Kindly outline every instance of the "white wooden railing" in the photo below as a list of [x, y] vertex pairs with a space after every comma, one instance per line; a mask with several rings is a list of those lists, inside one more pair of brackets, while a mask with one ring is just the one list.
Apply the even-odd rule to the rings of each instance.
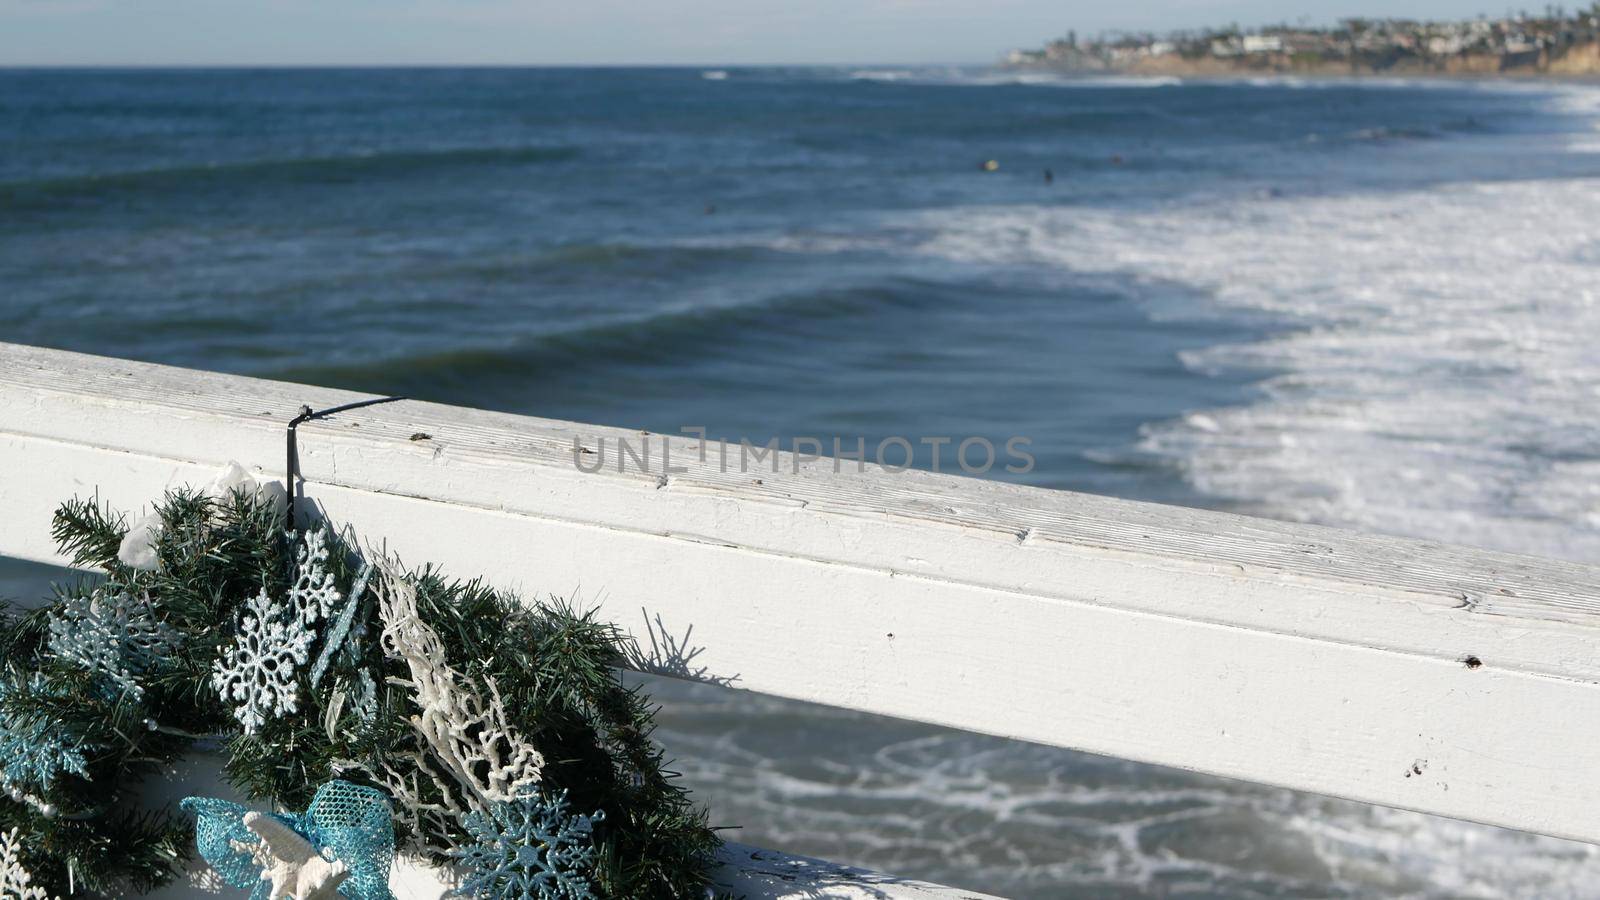
[[[300, 456], [308, 496], [328, 513], [401, 554], [510, 586], [603, 599], [611, 618], [645, 635], [641, 609], [675, 635], [693, 629], [695, 669], [743, 689], [1598, 843], [1600, 836], [1600, 567], [919, 472], [892, 473], [782, 455], [758, 471], [725, 470], [691, 438], [672, 439], [672, 473], [662, 473], [657, 435], [649, 472], [617, 467], [616, 441], [642, 442], [638, 432], [406, 401], [300, 426]], [[285, 424], [303, 404], [326, 408], [362, 395], [0, 343], [0, 554], [60, 563], [49, 537], [50, 514], [61, 498], [97, 489], [112, 504], [135, 510], [169, 486], [203, 482], [231, 458], [281, 478]], [[938, 889], [886, 881], [882, 885], [812, 889], [805, 896], [918, 896]], [[603, 437], [610, 446], [601, 472], [579, 471], [573, 443], [594, 451]], [[777, 876], [774, 897], [798, 884]]]

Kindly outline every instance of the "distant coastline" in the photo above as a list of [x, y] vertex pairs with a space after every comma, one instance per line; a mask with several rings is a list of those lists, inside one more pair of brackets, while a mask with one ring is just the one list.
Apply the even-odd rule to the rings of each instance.
[[1328, 28], [1273, 26], [1247, 31], [1235, 27], [1169, 33], [1115, 34], [1080, 40], [1074, 32], [1034, 50], [1013, 50], [1003, 63], [1009, 68], [1091, 74], [1096, 73], [1192, 77], [1250, 77], [1288, 75], [1317, 77], [1388, 76], [1447, 77], [1600, 77], [1600, 4], [1570, 16], [1557, 12], [1542, 18], [1518, 17], [1450, 22], [1350, 19]]

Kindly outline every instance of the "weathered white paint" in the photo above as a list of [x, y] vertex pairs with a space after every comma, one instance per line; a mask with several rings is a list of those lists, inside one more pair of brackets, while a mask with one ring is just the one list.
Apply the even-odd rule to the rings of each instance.
[[[634, 432], [403, 401], [300, 427], [308, 494], [332, 516], [403, 555], [527, 590], [602, 598], [612, 618], [642, 627], [641, 607], [677, 636], [691, 628], [706, 674], [752, 690], [1562, 836], [1600, 841], [1600, 571], [1594, 567], [925, 473], [835, 472], [833, 461], [779, 460], [782, 471], [741, 472], [698, 460], [694, 440], [675, 440], [671, 461], [687, 471], [663, 475], [656, 442], [650, 473], [616, 471], [615, 441]], [[93, 491], [130, 510], [171, 484], [204, 483], [219, 464], [235, 458], [270, 476], [281, 474], [284, 424], [302, 403], [324, 408], [361, 395], [0, 344], [0, 552], [53, 562], [48, 516], [62, 496]], [[591, 449], [608, 442], [605, 472], [579, 473], [572, 456], [574, 437]]]

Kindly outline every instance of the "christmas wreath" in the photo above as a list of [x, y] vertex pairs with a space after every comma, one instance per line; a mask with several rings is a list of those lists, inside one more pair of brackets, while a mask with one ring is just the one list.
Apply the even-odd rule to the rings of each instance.
[[[234, 464], [210, 488], [173, 490], [135, 524], [94, 499], [66, 501], [55, 514], [53, 537], [76, 568], [103, 572], [57, 588], [53, 601], [28, 611], [0, 607], [0, 895], [34, 899], [147, 891], [185, 870], [195, 847], [221, 879], [263, 898], [386, 900], [389, 864], [397, 851], [415, 854], [458, 872], [458, 895], [501, 898], [651, 898], [702, 897], [718, 839], [670, 773], [651, 738], [653, 706], [617, 674], [633, 646], [618, 629], [555, 599], [533, 604], [477, 581], [452, 581], [430, 567], [413, 571], [324, 524], [286, 532], [282, 501]], [[271, 813], [214, 798], [190, 797], [177, 809], [139, 809], [137, 784], [162, 766], [198, 749], [223, 751], [228, 782]]]

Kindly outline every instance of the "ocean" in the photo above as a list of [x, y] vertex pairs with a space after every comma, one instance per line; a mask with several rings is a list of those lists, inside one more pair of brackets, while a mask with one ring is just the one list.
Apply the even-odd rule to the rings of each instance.
[[[1595, 562], [1600, 555], [1600, 86], [1535, 82], [1076, 79], [975, 69], [683, 69], [192, 70], [0, 70], [0, 340], [666, 432], [698, 426], [721, 438], [863, 440], [1026, 436], [1037, 465], [1026, 473], [990, 473], [1036, 485], [1245, 512]], [[723, 690], [659, 681], [663, 742], [731, 838], [1016, 897], [1600, 897], [1600, 860], [1594, 847]], [[0, 563], [0, 594], [40, 596], [47, 569]]]

